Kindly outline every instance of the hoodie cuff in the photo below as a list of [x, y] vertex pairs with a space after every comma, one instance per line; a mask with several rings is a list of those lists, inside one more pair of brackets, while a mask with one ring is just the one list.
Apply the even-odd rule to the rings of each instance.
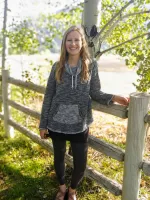
[[112, 100], [115, 95], [112, 95], [111, 99], [108, 100], [107, 103], [108, 106], [113, 104], [113, 101]]

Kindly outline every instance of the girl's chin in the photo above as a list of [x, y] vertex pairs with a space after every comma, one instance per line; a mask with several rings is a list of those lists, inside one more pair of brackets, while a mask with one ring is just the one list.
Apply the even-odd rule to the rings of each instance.
[[79, 55], [81, 53], [79, 52], [68, 52], [68, 54], [73, 55]]

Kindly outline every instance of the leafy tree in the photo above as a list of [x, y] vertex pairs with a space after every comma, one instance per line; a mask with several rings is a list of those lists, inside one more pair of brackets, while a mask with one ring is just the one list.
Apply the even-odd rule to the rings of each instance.
[[38, 52], [39, 42], [37, 38], [37, 34], [33, 28], [30, 27], [29, 28], [26, 20], [20, 23], [22, 24], [16, 25], [14, 29], [6, 33], [7, 37], [9, 37], [9, 47], [10, 45], [9, 52], [11, 54], [20, 54], [24, 53], [33, 54]]
[[[150, 10], [145, 6], [150, 3], [150, 0], [134, 0], [136, 1], [116, 0], [113, 1], [109, 0], [103, 0], [101, 4], [101, 14], [97, 17], [101, 18], [100, 23], [92, 28], [92, 26], [88, 34], [84, 23], [85, 32], [87, 36], [89, 47], [93, 50], [94, 54], [93, 56], [98, 59], [105, 53], [110, 53], [118, 54], [125, 59], [127, 66], [131, 68], [138, 67], [137, 72], [139, 76], [138, 80], [138, 84], [134, 86], [136, 86], [137, 90], [142, 91], [149, 91], [150, 87], [150, 76], [148, 68], [149, 60], [150, 48], [150, 41], [148, 38], [148, 30], [149, 28], [148, 23]], [[84, 10], [84, 5], [85, 4], [81, 3], [77, 6], [72, 5], [72, 9], [67, 7], [59, 13], [51, 15], [46, 15], [42, 14], [38, 17], [36, 21], [30, 20], [24, 22], [14, 30], [9, 33], [10, 40], [10, 44], [13, 54], [15, 50], [18, 53], [24, 52], [29, 53], [37, 53], [37, 51], [44, 51], [47, 49], [51, 50], [55, 44], [54, 39], [60, 46], [60, 41], [59, 39], [66, 28], [71, 25], [76, 24], [82, 24], [82, 14]], [[89, 9], [88, 16], [90, 20], [93, 16], [91, 14], [92, 8]], [[92, 1], [93, 4], [96, 1]], [[38, 47], [38, 42], [40, 44]]]
[[[136, 86], [137, 90], [142, 91], [149, 91], [150, 87], [150, 74], [148, 69], [148, 65], [150, 57], [149, 56], [150, 42], [148, 38], [149, 33], [148, 30], [149, 27], [147, 26], [149, 18], [150, 12], [146, 6], [150, 1], [150, 0], [140, 0], [132, 1], [134, 0], [128, 1], [120, 0], [118, 1], [114, 0], [114, 1], [106, 0], [107, 1], [102, 1], [101, 18], [100, 26], [94, 27], [94, 23], [89, 32], [89, 34], [86, 30], [87, 25], [88, 27], [88, 22], [84, 25], [85, 31], [87, 35], [87, 39], [89, 43], [89, 47], [93, 50], [93, 57], [99, 59], [104, 53], [108, 53], [110, 52], [115, 54], [119, 54], [120, 56], [125, 58], [126, 64], [129, 68], [138, 67], [137, 74], [139, 75], [138, 84], [134, 86]], [[97, 30], [100, 29], [100, 31]]]
[[[100, 19], [101, 17], [100, 24], [96, 28], [96, 34], [91, 36], [86, 30], [86, 25], [84, 24], [85, 31], [89, 45], [93, 49], [95, 58], [98, 59], [105, 53], [110, 53], [118, 54], [126, 60], [126, 64], [129, 68], [138, 67], [137, 73], [139, 77], [138, 80], [138, 84], [134, 84], [138, 91], [149, 91], [150, 87], [150, 76], [148, 68], [149, 58], [150, 41], [148, 39], [148, 23], [150, 12], [146, 6], [150, 1], [150, 0], [138, 0], [134, 1], [116, 0], [112, 1], [110, 0], [102, 1]], [[44, 25], [45, 29], [51, 31], [51, 37], [45, 37], [45, 44], [49, 47], [49, 42], [51, 43], [56, 36], [62, 36], [62, 34], [67, 27], [74, 24], [82, 24], [82, 14], [84, 10], [84, 4], [80, 3], [77, 7], [72, 7], [69, 11], [69, 8], [64, 9], [68, 12], [63, 11], [59, 13], [54, 15], [42, 16], [41, 20], [37, 20], [41, 23], [39, 26]], [[88, 14], [89, 20], [91, 17], [91, 6]], [[43, 23], [46, 21], [47, 19], [47, 23]], [[94, 4], [94, 0], [92, 3]]]
[[[36, 24], [36, 30], [38, 34], [38, 37], [40, 42], [40, 46], [41, 50], [52, 49], [56, 44], [57, 42], [60, 47], [60, 40], [62, 36], [62, 34], [70, 25], [77, 24], [81, 24], [81, 14], [83, 9], [80, 5], [79, 7], [74, 9], [66, 8], [60, 12], [59, 13], [50, 15], [51, 14], [45, 15], [47, 14], [41, 14], [38, 18]], [[56, 43], [54, 42], [55, 40], [56, 42]]]

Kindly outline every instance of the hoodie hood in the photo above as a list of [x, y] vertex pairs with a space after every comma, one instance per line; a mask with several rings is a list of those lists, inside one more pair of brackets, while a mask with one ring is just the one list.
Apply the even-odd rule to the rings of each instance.
[[76, 73], [75, 74], [73, 73], [71, 68], [69, 64], [68, 65], [68, 61], [66, 61], [65, 66], [66, 72], [72, 76], [72, 89], [76, 88], [75, 89], [77, 88], [77, 77], [81, 71], [82, 67], [82, 64], [81, 57], [78, 62], [76, 67], [77, 67]]

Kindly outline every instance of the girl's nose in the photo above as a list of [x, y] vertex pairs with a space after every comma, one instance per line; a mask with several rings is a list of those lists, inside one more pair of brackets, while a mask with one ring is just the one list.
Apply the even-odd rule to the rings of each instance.
[[76, 43], [73, 39], [71, 42], [72, 45], [75, 45]]

